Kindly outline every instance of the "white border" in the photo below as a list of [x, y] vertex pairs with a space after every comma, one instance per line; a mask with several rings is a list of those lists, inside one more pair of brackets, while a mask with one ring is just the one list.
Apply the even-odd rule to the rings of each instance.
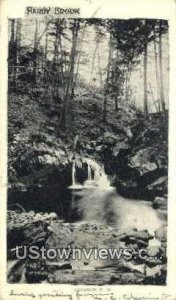
[[[176, 284], [176, 227], [175, 223], [176, 205], [176, 167], [175, 163], [176, 153], [175, 130], [176, 132], [176, 6], [174, 1], [170, 0], [109, 0], [104, 1], [100, 0], [42, 0], [26, 0], [9, 0], [0, 2], [0, 30], [0, 104], [0, 147], [1, 151], [0, 160], [0, 185], [1, 199], [0, 220], [1, 224], [0, 229], [0, 248], [1, 252], [0, 263], [0, 299], [6, 300], [11, 299], [40, 299], [39, 294], [45, 292], [59, 291], [60, 295], [56, 299], [62, 299], [61, 294], [72, 295], [72, 299], [94, 299], [93, 296], [76, 297], [76, 293], [80, 287], [65, 285], [38, 284], [34, 285], [6, 284], [6, 201], [7, 171], [7, 62], [8, 28], [7, 17], [24, 17], [25, 6], [49, 6], [80, 8], [81, 12], [81, 17], [86, 18], [96, 17], [103, 18], [161, 18], [169, 20], [170, 67], [170, 89], [169, 112], [169, 192], [168, 215], [168, 274], [166, 287], [148, 286], [121, 286], [97, 287], [93, 287], [93, 289], [89, 286], [84, 287], [82, 291], [89, 294], [102, 293], [113, 293], [115, 299], [133, 300], [132, 295], [140, 298], [149, 299], [154, 298], [168, 300], [176, 299], [176, 292], [175, 288]], [[9, 294], [12, 289], [17, 292], [22, 293], [33, 293], [37, 296], [34, 298], [23, 296], [10, 297]], [[55, 298], [50, 295], [42, 299], [48, 299]], [[105, 299], [102, 295], [99, 299]], [[112, 299], [108, 295], [106, 299]], [[62, 298], [67, 299], [67, 297]]]

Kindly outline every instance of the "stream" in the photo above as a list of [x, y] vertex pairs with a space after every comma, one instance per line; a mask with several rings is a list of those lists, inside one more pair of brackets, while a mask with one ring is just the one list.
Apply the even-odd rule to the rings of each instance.
[[20, 204], [26, 211], [45, 212], [56, 212], [59, 218], [71, 223], [80, 222], [98, 223], [108, 225], [115, 225], [121, 229], [126, 228], [136, 228], [139, 230], [146, 229], [152, 233], [164, 223], [159, 217], [156, 210], [151, 205], [150, 201], [127, 199], [119, 195], [114, 187], [111, 187], [107, 176], [101, 166], [100, 166], [93, 160], [86, 158], [83, 162], [87, 164], [87, 180], [82, 184], [77, 183], [76, 168], [75, 162], [73, 162], [72, 171], [72, 185], [66, 188], [62, 188], [57, 185], [48, 186], [25, 192], [14, 191], [9, 200], [10, 206], [12, 206], [16, 203]]

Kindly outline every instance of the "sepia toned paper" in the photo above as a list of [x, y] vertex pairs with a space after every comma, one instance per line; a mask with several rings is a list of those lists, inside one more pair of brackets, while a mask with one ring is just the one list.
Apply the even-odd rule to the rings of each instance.
[[[176, 269], [175, 248], [176, 233], [175, 226], [175, 108], [175, 93], [176, 9], [174, 1], [71, 1], [57, 1], [33, 2], [17, 1], [0, 1], [1, 25], [0, 89], [1, 103], [1, 121], [0, 125], [1, 141], [0, 180], [1, 192], [1, 256], [0, 299], [131, 299], [157, 299], [170, 300], [175, 299], [175, 273]], [[63, 258], [58, 257], [64, 248], [68, 255]], [[116, 249], [120, 257], [112, 258], [111, 254]]]

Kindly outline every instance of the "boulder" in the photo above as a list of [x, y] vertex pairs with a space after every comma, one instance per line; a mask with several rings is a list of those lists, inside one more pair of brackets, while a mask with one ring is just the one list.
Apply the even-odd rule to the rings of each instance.
[[145, 263], [148, 267], [152, 268], [156, 266], [161, 265], [163, 264], [162, 260], [160, 258], [152, 257], [154, 258], [150, 257], [146, 259], [145, 258]]
[[70, 263], [66, 262], [65, 262], [49, 261], [47, 263], [46, 261], [46, 266], [50, 269], [50, 273], [52, 271], [59, 270], [63, 270], [72, 269], [72, 267]]
[[162, 275], [161, 274], [161, 267], [162, 269], [161, 265], [158, 265], [152, 268], [147, 267], [146, 270], [146, 277], [148, 277], [152, 278], [158, 276]]
[[159, 194], [163, 193], [162, 194], [167, 192], [167, 182], [168, 184], [167, 180], [168, 182], [167, 176], [162, 176], [160, 177], [153, 182], [147, 186], [147, 190], [154, 193], [154, 192], [157, 193], [161, 193]]
[[38, 243], [43, 242], [41, 243], [45, 242], [48, 237], [47, 227], [48, 225], [46, 221], [38, 220], [32, 220], [28, 219], [28, 221], [25, 225], [19, 218], [19, 221], [9, 223], [7, 229], [7, 237], [8, 249], [14, 248], [16, 246], [29, 244], [32, 242]]
[[102, 146], [104, 145], [98, 145], [100, 146], [96, 146], [95, 149], [97, 152], [102, 152], [104, 147]]
[[153, 207], [157, 209], [159, 208], [162, 209], [167, 209], [167, 199], [164, 197], [160, 197], [162, 196], [158, 197], [160, 196], [156, 197], [155, 198], [153, 202]]
[[156, 163], [152, 161], [151, 156], [151, 152], [150, 154], [151, 148], [143, 148], [139, 150], [138, 150], [135, 155], [130, 158], [129, 162], [129, 166], [138, 170], [138, 171], [141, 176], [145, 174], [146, 173], [153, 171], [157, 169], [157, 167]]
[[27, 189], [26, 185], [20, 182], [16, 182], [18, 183], [15, 183], [11, 186], [16, 190], [22, 192], [26, 192], [27, 190]]
[[161, 253], [161, 248], [158, 246], [148, 246], [147, 250], [147, 254], [152, 257], [158, 257]]
[[48, 273], [46, 268], [45, 261], [40, 259], [40, 260], [35, 261], [29, 260], [27, 261], [25, 271], [25, 276], [27, 283], [40, 283], [48, 278]]
[[49, 215], [49, 218], [53, 220], [56, 220], [58, 217], [56, 213], [55, 212], [51, 212]]
[[147, 232], [149, 231], [132, 231], [131, 233], [127, 233], [123, 235], [119, 238], [119, 240], [130, 244], [131, 243], [135, 244], [135, 243], [145, 246], [147, 246], [148, 241], [154, 237]]
[[155, 236], [158, 240], [162, 242], [166, 242], [167, 240], [167, 227], [168, 226], [164, 225], [162, 226], [158, 229], [155, 231]]
[[116, 144], [117, 140], [116, 134], [115, 136], [114, 134], [109, 132], [105, 132], [102, 138], [102, 143], [108, 145], [108, 146], [112, 146]]

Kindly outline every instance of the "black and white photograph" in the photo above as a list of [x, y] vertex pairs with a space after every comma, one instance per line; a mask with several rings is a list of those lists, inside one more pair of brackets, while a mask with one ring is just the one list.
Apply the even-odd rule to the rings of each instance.
[[7, 284], [59, 284], [104, 286], [105, 285], [142, 285], [165, 286], [167, 278], [168, 160], [169, 85], [169, 20], [157, 18], [102, 18], [62, 17], [55, 15], [29, 16], [21, 18], [8, 18], [8, 185], [7, 216]]

